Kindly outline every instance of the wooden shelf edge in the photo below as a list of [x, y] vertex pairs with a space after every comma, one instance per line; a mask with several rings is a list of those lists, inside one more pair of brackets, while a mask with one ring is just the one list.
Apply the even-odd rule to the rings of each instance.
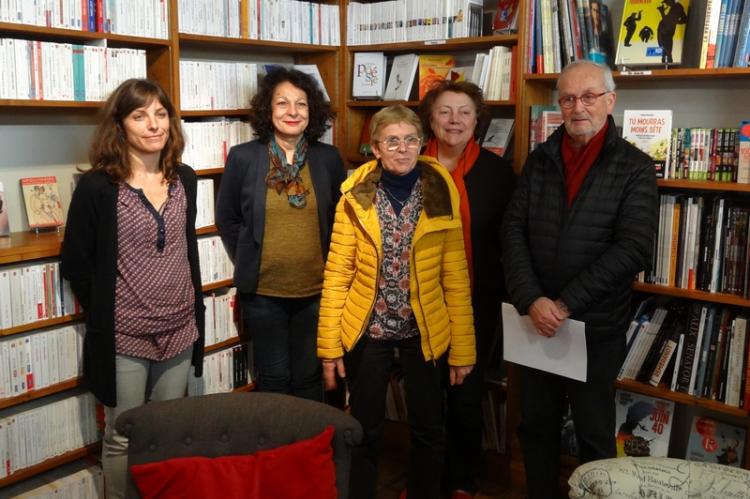
[[59, 231], [39, 233], [38, 235], [31, 231], [15, 232], [6, 237], [0, 237], [0, 264], [11, 263], [21, 263], [26, 261], [59, 256], [64, 232], [64, 228], [61, 227]]
[[233, 392], [250, 392], [255, 390], [255, 383], [250, 383], [248, 384], [234, 389]]
[[59, 109], [63, 109], [67, 111], [73, 110], [96, 111], [103, 105], [103, 101], [87, 101], [65, 100], [51, 100], [29, 99], [0, 99], [0, 106], [14, 108], [35, 108], [52, 110]]
[[237, 345], [241, 343], [240, 337], [232, 337], [227, 340], [211, 345], [205, 346], [204, 353], [209, 353], [220, 350]]
[[31, 391], [12, 397], [0, 399], [0, 409], [11, 407], [33, 400], [39, 399], [49, 395], [66, 391], [78, 387], [83, 386], [83, 378], [74, 378], [40, 389]]
[[691, 189], [727, 192], [750, 192], [750, 184], [739, 183], [735, 182], [704, 181], [675, 179], [658, 179], [657, 184], [659, 187], [666, 188]]
[[181, 117], [212, 117], [235, 116], [246, 116], [249, 114], [250, 108], [244, 109], [228, 109], [206, 110], [181, 110], [180, 113]]
[[79, 449], [74, 450], [46, 460], [40, 463], [18, 471], [0, 480], [0, 490], [4, 487], [60, 466], [89, 456], [94, 458], [100, 453], [101, 443], [95, 443]]
[[[693, 68], [653, 69], [647, 69], [629, 72], [624, 72], [614, 71], [613, 75], [616, 81], [621, 82], [628, 81], [662, 79], [660, 80], [678, 79], [690, 79], [701, 78], [716, 79], [727, 78], [725, 79], [750, 77], [750, 68], [741, 68], [730, 67], [726, 68], [711, 68], [707, 69]], [[559, 76], [559, 73], [547, 73], [543, 74], [529, 73], [525, 73], [522, 78], [527, 81], [542, 81], [555, 82]]]
[[203, 292], [205, 292], [225, 287], [231, 287], [233, 284], [233, 279], [227, 279], [211, 283], [203, 284], [202, 288]]
[[163, 39], [111, 33], [48, 27], [44, 26], [16, 23], [4, 22], [0, 22], [0, 32], [5, 33], [14, 33], [25, 37], [37, 35], [46, 38], [77, 40], [108, 40], [118, 42], [125, 42], [132, 45], [149, 46], [159, 46], [168, 47], [171, 43], [169, 39]]
[[654, 387], [650, 385], [632, 380], [620, 380], [615, 383], [616, 387], [629, 391], [672, 401], [684, 405], [689, 405], [708, 409], [720, 413], [738, 417], [748, 417], [748, 412], [746, 409], [730, 406], [717, 401], [694, 396], [679, 392], [672, 391], [662, 384], [658, 387]]
[[682, 298], [743, 307], [750, 307], [750, 299], [746, 299], [741, 296], [723, 293], [714, 293], [696, 290], [691, 290], [674, 287], [665, 286], [638, 282], [634, 282], [633, 287], [635, 291], [671, 296], [678, 298]]
[[209, 226], [202, 227], [196, 229], [196, 235], [218, 234], [218, 227], [215, 225], [211, 225]]
[[341, 48], [337, 45], [328, 45], [297, 43], [236, 37], [226, 37], [210, 35], [183, 33], [179, 33], [178, 38], [180, 43], [185, 45], [198, 44], [205, 46], [221, 47], [239, 50], [250, 48], [259, 48], [270, 49], [274, 51], [287, 52], [306, 52], [315, 53], [336, 52]]
[[[350, 100], [346, 102], [348, 108], [380, 108], [399, 104], [407, 107], [414, 108], [418, 107], [421, 101], [415, 100], [404, 101], [402, 100]], [[493, 100], [491, 101], [485, 101], [485, 105], [489, 107], [510, 107], [516, 104], [515, 100]]]
[[196, 169], [194, 170], [197, 176], [205, 176], [218, 175], [223, 173], [224, 171], [224, 167], [216, 167], [212, 168], [208, 168]]
[[53, 326], [57, 325], [70, 323], [78, 321], [82, 319], [84, 314], [80, 312], [80, 314], [67, 315], [59, 317], [37, 321], [13, 327], [12, 328], [0, 329], [0, 337], [8, 336]]
[[494, 35], [475, 37], [429, 40], [413, 41], [409, 41], [393, 43], [350, 45], [346, 48], [351, 52], [376, 51], [395, 51], [416, 50], [420, 51], [467, 50], [491, 47], [497, 45], [515, 45], [518, 41], [518, 34], [509, 34], [507, 35]]

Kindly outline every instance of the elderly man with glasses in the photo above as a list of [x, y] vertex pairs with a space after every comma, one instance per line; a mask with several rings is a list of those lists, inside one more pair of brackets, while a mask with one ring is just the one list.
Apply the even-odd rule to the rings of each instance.
[[658, 199], [654, 167], [650, 158], [618, 136], [612, 113], [616, 98], [614, 82], [609, 68], [587, 61], [575, 61], [563, 70], [556, 84], [564, 123], [549, 139], [530, 154], [504, 219], [502, 251], [506, 282], [513, 303], [520, 313], [529, 315], [540, 336], [552, 338], [567, 317], [585, 322], [588, 355], [587, 382], [581, 382], [526, 367], [520, 367], [521, 395], [521, 421], [519, 436], [523, 450], [529, 499], [559, 497], [559, 459], [561, 422], [567, 399], [571, 405], [581, 462], [616, 456], [613, 384], [625, 355], [625, 334], [630, 318], [631, 286], [635, 275], [649, 266], [657, 220]]

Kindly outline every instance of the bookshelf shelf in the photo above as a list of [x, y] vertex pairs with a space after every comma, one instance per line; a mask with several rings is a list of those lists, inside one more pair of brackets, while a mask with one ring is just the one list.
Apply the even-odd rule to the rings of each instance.
[[518, 41], [518, 36], [514, 34], [509, 35], [497, 35], [439, 40], [417, 41], [393, 43], [362, 45], [352, 45], [347, 48], [351, 52], [377, 51], [398, 52], [414, 51], [425, 52], [429, 51], [432, 52], [481, 49], [498, 45], [515, 45]]
[[252, 39], [246, 38], [235, 38], [195, 34], [179, 33], [179, 41], [180, 45], [185, 47], [194, 46], [199, 46], [203, 48], [235, 50], [246, 50], [250, 48], [259, 49], [270, 52], [293, 53], [323, 53], [328, 52], [335, 53], [339, 51], [339, 46], [305, 44]]
[[[347, 107], [352, 108], [373, 108], [377, 109], [388, 106], [400, 104], [412, 108], [419, 107], [420, 101], [382, 100], [360, 101], [351, 100], [347, 102]], [[515, 107], [515, 100], [494, 101], [485, 101], [485, 105], [492, 107]]]
[[233, 392], [250, 392], [255, 390], [255, 383], [249, 383], [249, 384], [239, 387], [233, 390]]
[[55, 457], [33, 466], [18, 471], [0, 480], [0, 490], [4, 487], [68, 463], [87, 457], [96, 459], [101, 449], [101, 443], [96, 443], [85, 447], [71, 451]]
[[16, 23], [0, 22], [0, 36], [20, 37], [24, 39], [33, 39], [45, 41], [58, 41], [69, 42], [72, 40], [89, 41], [96, 40], [104, 40], [126, 44], [127, 46], [143, 48], [150, 47], [169, 47], [171, 43], [169, 39], [159, 39], [109, 33], [96, 32], [49, 27]]
[[224, 110], [183, 110], [179, 112], [182, 118], [190, 117], [213, 117], [236, 116], [248, 116], [250, 109], [226, 109]]
[[202, 288], [203, 292], [206, 292], [225, 287], [233, 286], [233, 279], [226, 279], [219, 281], [211, 283], [204, 284]]
[[748, 410], [731, 406], [712, 400], [670, 390], [663, 384], [657, 387], [647, 384], [631, 380], [622, 380], [616, 382], [616, 387], [629, 391], [673, 401], [679, 404], [687, 405], [704, 408], [713, 411], [731, 416], [744, 417], [748, 417]]
[[750, 184], [745, 184], [733, 182], [700, 181], [690, 180], [658, 179], [656, 184], [661, 188], [687, 189], [727, 192], [735, 192], [750, 193]]
[[15, 263], [44, 258], [59, 256], [63, 237], [63, 227], [59, 231], [51, 232], [46, 232], [38, 234], [30, 231], [10, 233], [10, 236], [0, 238], [0, 264]]
[[208, 168], [195, 170], [196, 175], [200, 177], [202, 176], [206, 176], [219, 175], [223, 174], [224, 168], [222, 167], [216, 167], [214, 168]]
[[0, 329], [0, 337], [9, 336], [15, 334], [31, 331], [47, 327], [79, 321], [83, 318], [83, 314], [73, 314], [75, 315], [70, 315], [37, 321], [13, 327], [12, 328]]
[[[729, 79], [742, 79], [750, 77], [750, 68], [741, 68], [730, 67], [726, 68], [713, 68], [709, 69], [689, 68], [657, 69], [627, 72], [614, 71], [613, 75], [616, 82], [633, 81], [676, 80], [690, 80], [698, 78], [702, 78], [714, 80]], [[530, 74], [528, 73], [523, 75], [524, 80], [554, 83], [560, 75], [556, 73], [538, 74]]]
[[34, 390], [12, 397], [0, 399], [0, 409], [11, 407], [32, 400], [40, 399], [49, 395], [69, 390], [83, 385], [83, 378], [75, 378], [38, 390]]
[[238, 337], [234, 337], [227, 340], [211, 345], [205, 347], [204, 352], [208, 353], [220, 350], [237, 345], [241, 343], [241, 339]]
[[636, 282], [633, 286], [633, 290], [647, 293], [665, 295], [692, 300], [696, 300], [742, 307], [750, 307], [750, 299], [746, 299], [741, 296], [723, 293], [713, 293], [696, 290], [689, 290], [675, 287], [665, 286]]
[[37, 108], [49, 111], [58, 109], [67, 112], [71, 111], [88, 112], [94, 112], [100, 108], [103, 103], [99, 101], [67, 101], [49, 100], [27, 99], [0, 99], [0, 107], [15, 108]]
[[216, 225], [213, 225], [209, 226], [203, 227], [196, 229], [196, 234], [199, 235], [216, 234], [218, 233], [218, 229]]

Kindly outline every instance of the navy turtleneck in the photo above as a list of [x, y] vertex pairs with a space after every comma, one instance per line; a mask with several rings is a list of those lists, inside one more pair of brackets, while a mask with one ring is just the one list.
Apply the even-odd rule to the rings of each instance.
[[404, 175], [397, 175], [389, 172], [385, 169], [383, 169], [380, 182], [382, 187], [396, 214], [400, 215], [401, 210], [406, 203], [419, 176], [419, 172], [416, 167], [408, 173]]

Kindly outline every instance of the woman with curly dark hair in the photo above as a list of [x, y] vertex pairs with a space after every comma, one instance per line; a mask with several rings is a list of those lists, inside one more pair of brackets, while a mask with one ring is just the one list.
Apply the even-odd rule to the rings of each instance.
[[257, 390], [280, 392], [315, 400], [322, 400], [321, 372], [316, 353], [316, 331], [323, 278], [323, 269], [329, 246], [334, 212], [345, 171], [339, 153], [334, 147], [319, 142], [320, 137], [330, 125], [334, 114], [314, 79], [301, 72], [279, 67], [266, 75], [251, 103], [250, 121], [258, 139], [231, 148], [228, 156], [217, 199], [216, 222], [226, 249], [235, 266], [234, 283], [239, 293], [245, 327], [252, 336]]
[[105, 430], [102, 447], [102, 461], [109, 499], [125, 497], [128, 439], [115, 430], [114, 420], [123, 412], [152, 400], [166, 400], [184, 396], [191, 362], [200, 377], [203, 357], [204, 310], [195, 230], [197, 179], [193, 169], [176, 161], [185, 146], [179, 120], [171, 101], [157, 84], [149, 80], [129, 79], [114, 90], [103, 107], [101, 119], [94, 134], [89, 155], [92, 168], [81, 177], [70, 204], [61, 257], [61, 270], [86, 312], [86, 334], [84, 339], [83, 370], [88, 387], [105, 407]]

